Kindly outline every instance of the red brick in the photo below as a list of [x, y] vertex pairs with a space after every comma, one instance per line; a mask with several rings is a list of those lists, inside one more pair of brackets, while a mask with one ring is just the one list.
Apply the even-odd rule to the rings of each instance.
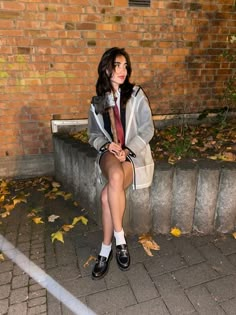
[[[10, 29], [14, 27], [14, 22], [11, 20], [0, 20], [0, 29]], [[1, 15], [0, 17], [1, 19]]]
[[1, 4], [1, 9], [7, 10], [20, 11], [26, 10], [25, 9], [25, 3], [23, 2], [19, 2], [13, 1], [15, 2], [7, 1], [3, 1]]

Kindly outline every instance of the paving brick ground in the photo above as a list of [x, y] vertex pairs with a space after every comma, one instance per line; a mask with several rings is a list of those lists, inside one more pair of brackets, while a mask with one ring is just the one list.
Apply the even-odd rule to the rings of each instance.
[[[87, 267], [83, 266], [90, 255], [96, 255], [100, 247], [102, 232], [91, 219], [86, 227], [79, 222], [71, 231], [65, 234], [63, 243], [56, 241], [52, 244], [50, 235], [58, 229], [63, 223], [71, 223], [74, 217], [86, 213], [61, 198], [54, 200], [47, 200], [43, 194], [32, 190], [27, 202], [19, 204], [6, 219], [1, 219], [0, 233], [29, 258], [77, 298], [98, 314], [169, 315], [199, 314], [206, 315], [226, 314], [231, 315], [236, 315], [236, 240], [230, 235], [190, 236], [174, 238], [169, 235], [153, 235], [154, 238], [161, 248], [159, 252], [153, 252], [154, 256], [149, 257], [138, 242], [138, 235], [127, 237], [132, 260], [132, 265], [129, 271], [123, 272], [118, 269], [115, 259], [112, 260], [109, 272], [104, 279], [97, 281], [92, 280], [90, 276], [93, 262]], [[68, 315], [73, 313], [4, 255], [6, 259], [0, 263], [0, 314], [5, 315], [21, 314], [36, 315]], [[35, 207], [40, 207], [45, 223], [36, 225], [26, 214]], [[46, 222], [49, 214], [56, 214], [61, 217], [53, 223]]]

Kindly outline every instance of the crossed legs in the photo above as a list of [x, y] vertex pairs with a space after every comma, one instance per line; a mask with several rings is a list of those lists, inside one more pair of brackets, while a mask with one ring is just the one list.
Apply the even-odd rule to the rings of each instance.
[[114, 232], [114, 230], [119, 233], [122, 229], [122, 222], [125, 209], [125, 191], [132, 182], [133, 178], [133, 172], [131, 163], [127, 161], [121, 163], [112, 153], [105, 153], [100, 162], [100, 166], [102, 171], [104, 175], [107, 179], [107, 183], [102, 191], [101, 197], [102, 207], [102, 219], [103, 231], [104, 235], [103, 244], [107, 245], [111, 244], [112, 239]]
[[101, 279], [107, 273], [110, 261], [112, 258], [112, 237], [115, 236], [116, 242], [116, 258], [118, 265], [121, 270], [128, 270], [130, 263], [130, 258], [124, 235], [124, 232], [122, 227], [122, 223], [125, 207], [125, 189], [132, 183], [133, 175], [132, 165], [129, 161], [121, 162], [110, 152], [105, 152], [100, 161], [100, 166], [104, 176], [107, 178], [107, 183], [103, 189], [101, 194], [102, 210], [103, 240], [100, 253], [92, 271], [92, 279]]

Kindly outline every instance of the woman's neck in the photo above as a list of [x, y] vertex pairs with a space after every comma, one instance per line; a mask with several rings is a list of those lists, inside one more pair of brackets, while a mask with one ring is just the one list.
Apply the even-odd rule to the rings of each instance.
[[114, 84], [112, 85], [114, 93], [116, 93], [119, 89], [119, 85], [118, 84]]

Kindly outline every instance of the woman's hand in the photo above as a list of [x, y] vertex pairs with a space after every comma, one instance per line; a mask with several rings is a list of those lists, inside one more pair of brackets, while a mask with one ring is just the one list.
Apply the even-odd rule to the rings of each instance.
[[120, 145], [121, 144], [116, 144], [115, 142], [111, 142], [108, 147], [108, 151], [114, 154], [117, 159], [121, 162], [124, 162], [125, 161], [127, 156], [129, 153], [130, 152], [126, 149], [123, 150]]
[[120, 145], [121, 144], [116, 144], [115, 142], [111, 142], [108, 146], [108, 151], [112, 153], [117, 156], [118, 155], [119, 155], [122, 149]]
[[124, 162], [126, 159], [126, 154], [124, 150], [121, 150], [119, 153], [119, 155], [116, 155], [117, 159], [121, 162]]

